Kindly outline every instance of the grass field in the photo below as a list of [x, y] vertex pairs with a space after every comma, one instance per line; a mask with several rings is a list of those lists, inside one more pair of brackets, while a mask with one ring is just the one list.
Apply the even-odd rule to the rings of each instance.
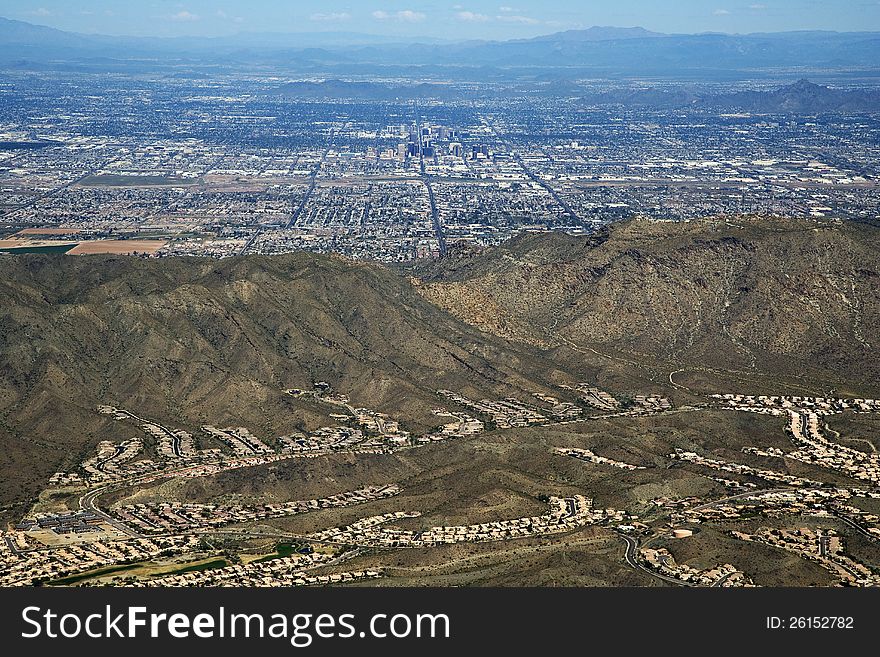
[[259, 563], [292, 556], [292, 555], [303, 549], [302, 545], [283, 542], [276, 544], [276, 552], [253, 560], [251, 563]]
[[[67, 253], [77, 245], [73, 243], [50, 245], [20, 246], [17, 244], [11, 245], [7, 244], [13, 240], [0, 241], [0, 253], [17, 254], [62, 254]], [[15, 239], [14, 242], [22, 242]]]
[[200, 563], [191, 564], [176, 570], [168, 571], [162, 575], [177, 575], [189, 572], [196, 572], [220, 568], [228, 566], [229, 562], [224, 559], [216, 559], [211, 561]]
[[86, 581], [100, 578], [115, 574], [124, 573], [128, 574], [139, 579], [181, 574], [189, 572], [195, 572], [226, 567], [230, 563], [225, 559], [219, 558], [188, 563], [176, 568], [172, 566], [149, 563], [139, 563], [121, 564], [93, 570], [54, 580], [46, 584], [50, 586], [70, 586]]
[[75, 584], [85, 580], [132, 569], [132, 564], [124, 564], [86, 572], [48, 582], [50, 586], [67, 586]]

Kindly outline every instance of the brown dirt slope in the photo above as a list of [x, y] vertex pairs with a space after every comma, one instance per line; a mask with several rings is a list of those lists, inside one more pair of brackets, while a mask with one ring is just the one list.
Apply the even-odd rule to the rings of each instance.
[[[0, 503], [24, 499], [38, 491], [56, 468], [75, 466], [99, 439], [121, 439], [129, 428], [95, 413], [96, 404], [109, 403], [193, 431], [205, 423], [248, 427], [269, 439], [293, 429], [293, 421], [309, 423], [309, 411], [281, 391], [288, 387], [309, 387], [314, 381], [326, 381], [361, 404], [381, 409], [412, 423], [440, 423], [429, 414], [439, 401], [434, 392], [440, 386], [490, 395], [541, 389], [541, 357], [533, 348], [514, 348], [463, 323], [424, 300], [405, 279], [383, 267], [310, 254], [222, 260], [178, 259], [152, 260], [107, 256], [84, 258], [37, 256], [2, 257], [0, 266], [0, 436], [4, 458], [12, 458], [0, 479]], [[312, 424], [327, 425], [329, 409], [311, 409]]]
[[422, 281], [419, 289], [426, 298], [486, 332], [537, 345], [586, 345], [687, 366], [772, 373], [783, 376], [814, 375], [872, 388], [880, 378], [880, 364], [875, 357], [880, 344], [880, 229], [864, 225], [829, 221], [745, 219], [683, 223], [627, 222], [590, 237], [578, 238], [560, 234], [528, 235], [483, 252], [466, 251], [435, 263], [417, 265], [411, 273]]

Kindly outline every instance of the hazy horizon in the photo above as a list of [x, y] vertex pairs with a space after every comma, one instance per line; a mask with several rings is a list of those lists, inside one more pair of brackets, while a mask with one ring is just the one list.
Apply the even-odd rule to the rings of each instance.
[[611, 6], [590, 2], [577, 7], [559, 0], [513, 2], [478, 0], [457, 4], [420, 0], [379, 0], [358, 6], [344, 0], [305, 1], [294, 4], [271, 0], [245, 3], [241, 0], [174, 2], [164, 1], [132, 6], [104, 0], [82, 0], [76, 4], [52, 0], [9, 0], [3, 17], [72, 32], [121, 36], [154, 37], [227, 37], [245, 33], [326, 33], [343, 32], [402, 39], [503, 40], [534, 37], [568, 30], [585, 29], [592, 26], [641, 27], [650, 31], [677, 34], [713, 32], [731, 34], [823, 30], [843, 32], [880, 31], [880, 2], [851, 3], [844, 0], [777, 0], [762, 3], [715, 0], [693, 0], [687, 3], [622, 0]]

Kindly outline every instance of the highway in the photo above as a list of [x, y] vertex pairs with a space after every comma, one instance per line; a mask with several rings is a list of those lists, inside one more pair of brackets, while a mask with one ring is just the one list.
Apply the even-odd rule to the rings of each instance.
[[432, 217], [432, 222], [436, 237], [437, 237], [440, 254], [442, 256], [446, 255], [447, 251], [447, 246], [445, 236], [440, 223], [439, 212], [436, 205], [434, 193], [429, 176], [425, 176], [424, 181], [428, 191]]
[[329, 150], [330, 146], [323, 153], [321, 160], [314, 167], [310, 175], [310, 184], [300, 203], [286, 226], [289, 229], [295, 227], [300, 217], [312, 195], [317, 184], [317, 176]]
[[[331, 130], [328, 137], [328, 143], [319, 161], [313, 168], [309, 176], [309, 186], [296, 209], [285, 227], [289, 229], [296, 226], [302, 214], [316, 187], [318, 175], [331, 148], [332, 148], [335, 136], [335, 131]], [[259, 226], [255, 232], [239, 252], [239, 255], [245, 255], [263, 232], [264, 226]]]
[[420, 171], [421, 177], [425, 184], [428, 192], [432, 218], [432, 224], [438, 243], [440, 254], [443, 257], [447, 251], [445, 236], [440, 223], [439, 212], [436, 205], [434, 192], [431, 183], [431, 177], [426, 174], [424, 156], [422, 147], [421, 122], [419, 121], [417, 125], [419, 144]]
[[553, 187], [542, 178], [533, 172], [523, 161], [518, 153], [514, 153], [514, 160], [519, 164], [522, 169], [531, 180], [545, 189], [550, 195], [565, 211], [570, 217], [586, 228], [592, 228], [592, 225], [584, 221], [558, 193]]
[[542, 178], [534, 173], [523, 161], [520, 155], [516, 150], [497, 129], [497, 127], [486, 119], [486, 124], [492, 131], [498, 141], [504, 145], [513, 156], [515, 160], [529, 179], [544, 188], [559, 206], [573, 219], [579, 223], [585, 228], [592, 228], [592, 224], [584, 221], [558, 193], [553, 187]]

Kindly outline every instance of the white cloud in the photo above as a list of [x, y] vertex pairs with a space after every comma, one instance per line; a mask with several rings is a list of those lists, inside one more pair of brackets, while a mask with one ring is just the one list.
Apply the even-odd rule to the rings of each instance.
[[757, 11], [759, 11], [767, 9], [767, 6], [763, 4], [753, 4], [749, 6], [749, 9]]
[[517, 11], [514, 7], [508, 6], [499, 6], [497, 10], [503, 13], [511, 13]]
[[397, 16], [398, 20], [405, 22], [420, 22], [425, 20], [427, 16], [423, 13], [409, 10], [407, 10], [397, 12]]
[[53, 12], [45, 8], [41, 7], [27, 13], [34, 16], [45, 17], [52, 16]]
[[535, 25], [540, 23], [540, 21], [530, 17], [519, 15], [500, 15], [495, 17], [498, 21], [526, 25]]
[[729, 10], [725, 9], [716, 9], [713, 13], [713, 15], [718, 16], [724, 16], [732, 14]]
[[339, 22], [351, 20], [351, 15], [346, 12], [334, 12], [332, 13], [315, 13], [310, 16], [310, 21], [321, 22]]
[[219, 18], [224, 19], [228, 18], [228, 17], [227, 13], [223, 10], [222, 9], [218, 9], [216, 13], [216, 14]]
[[461, 11], [456, 14], [456, 18], [461, 21], [466, 22], [486, 22], [489, 20], [489, 16], [482, 14], [476, 13], [469, 11]]
[[398, 22], [415, 23], [424, 21], [427, 17], [424, 13], [411, 10], [403, 10], [392, 13], [380, 10], [372, 12], [372, 17], [377, 20], [393, 20]]
[[170, 17], [172, 21], [179, 22], [191, 22], [199, 20], [199, 16], [198, 15], [185, 10], [184, 10], [174, 14]]

